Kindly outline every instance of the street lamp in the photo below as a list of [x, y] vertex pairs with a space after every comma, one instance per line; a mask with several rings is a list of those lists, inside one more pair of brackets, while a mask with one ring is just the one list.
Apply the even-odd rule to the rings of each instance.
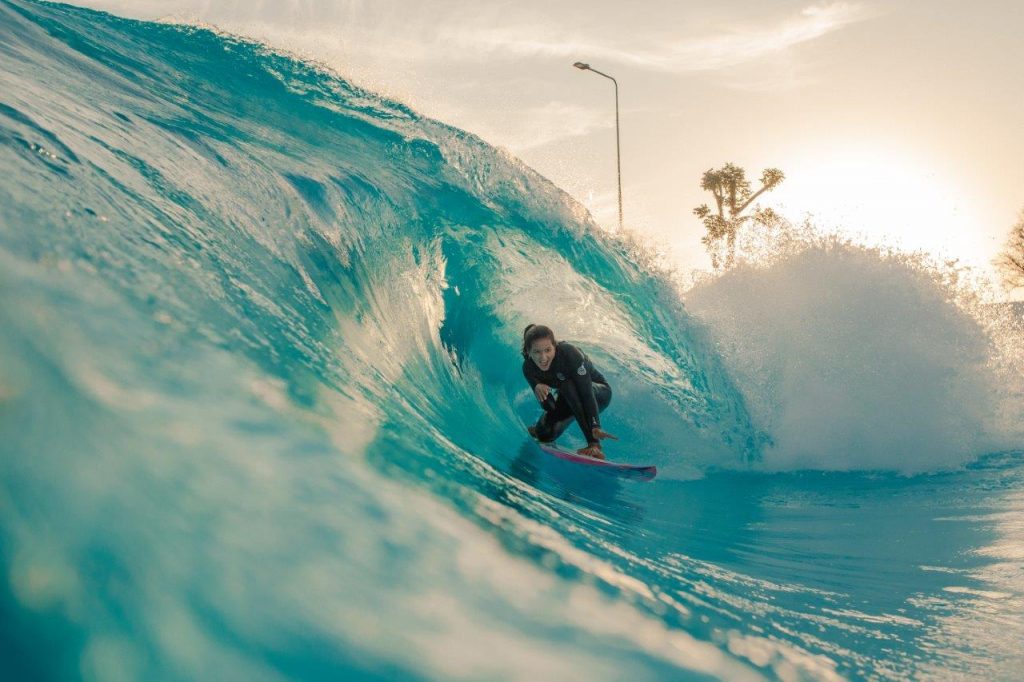
[[609, 75], [592, 68], [590, 65], [582, 62], [576, 62], [572, 66], [584, 71], [589, 71], [609, 79], [614, 83], [615, 89], [616, 132], [617, 169], [618, 179], [618, 196], [619, 218], [619, 226], [621, 231], [623, 225], [623, 213], [622, 194], [621, 171], [621, 154], [620, 145], [619, 122], [618, 85], [616, 79]]

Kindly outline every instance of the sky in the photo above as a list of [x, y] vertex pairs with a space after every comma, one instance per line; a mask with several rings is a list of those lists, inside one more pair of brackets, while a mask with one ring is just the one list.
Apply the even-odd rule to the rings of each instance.
[[1024, 205], [1024, 3], [1017, 0], [904, 0], [849, 2], [724, 0], [700, 3], [687, 0], [470, 2], [461, 0], [78, 0], [75, 4], [131, 17], [208, 24], [323, 63], [346, 78], [507, 149], [584, 204], [600, 224], [614, 231], [617, 225], [614, 89], [610, 80], [571, 67], [578, 60], [615, 77], [619, 83], [621, 154], [625, 225], [665, 251], [670, 261], [685, 271], [711, 266], [699, 240], [705, 230], [691, 210], [709, 199], [698, 187], [703, 171], [733, 161], [756, 179], [765, 167], [779, 167], [787, 180], [761, 202], [797, 222], [810, 215], [821, 230], [845, 233], [868, 245], [882, 244], [973, 267], [985, 274]]

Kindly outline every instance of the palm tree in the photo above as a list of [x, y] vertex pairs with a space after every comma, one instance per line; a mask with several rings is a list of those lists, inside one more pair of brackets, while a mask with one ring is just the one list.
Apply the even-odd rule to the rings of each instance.
[[711, 192], [715, 200], [717, 210], [713, 210], [705, 203], [692, 211], [704, 224], [708, 232], [701, 240], [708, 250], [714, 268], [719, 269], [721, 241], [725, 239], [727, 251], [724, 266], [729, 267], [734, 263], [736, 232], [747, 220], [770, 225], [779, 219], [777, 214], [769, 208], [757, 208], [749, 216], [742, 213], [762, 194], [775, 188], [785, 179], [783, 172], [776, 168], [764, 169], [761, 178], [761, 187], [753, 193], [743, 168], [727, 162], [721, 169], [710, 169], [702, 175], [701, 188]]

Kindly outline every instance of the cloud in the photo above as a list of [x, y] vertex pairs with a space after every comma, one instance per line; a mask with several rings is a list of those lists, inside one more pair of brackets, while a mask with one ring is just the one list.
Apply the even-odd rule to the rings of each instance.
[[877, 12], [859, 3], [833, 2], [808, 6], [795, 15], [769, 26], [734, 27], [713, 36], [665, 43], [653, 49], [637, 49], [627, 46], [614, 46], [588, 38], [556, 33], [549, 28], [520, 26], [516, 27], [487, 28], [462, 26], [444, 31], [444, 42], [454, 52], [478, 54], [482, 51], [498, 56], [518, 57], [529, 56], [568, 58], [575, 57], [611, 62], [659, 71], [688, 72], [721, 70], [779, 54], [797, 45], [815, 40], [850, 25], [876, 16]]
[[517, 114], [516, 119], [521, 123], [511, 135], [507, 132], [503, 135], [510, 150], [518, 154], [527, 150], [539, 148], [562, 139], [585, 136], [594, 131], [613, 128], [613, 121], [607, 112], [562, 102], [550, 102], [542, 106], [529, 108]]
[[868, 19], [875, 15], [862, 5], [846, 3], [833, 3], [806, 7], [798, 16], [786, 20], [773, 28], [741, 30], [686, 44], [676, 46], [672, 55], [664, 60], [668, 68], [674, 66], [687, 70], [715, 70], [737, 65], [780, 53], [794, 46], [817, 39], [855, 23]]
[[[796, 46], [822, 38], [851, 25], [877, 16], [882, 10], [856, 1], [832, 0], [809, 5], [793, 14], [760, 24], [742, 23], [742, 18], [701, 35], [677, 40], [651, 39], [665, 27], [642, 22], [628, 27], [613, 26], [612, 37], [605, 33], [610, 26], [592, 25], [590, 29], [549, 16], [543, 23], [531, 18], [537, 12], [454, 0], [442, 0], [421, 6], [388, 0], [369, 3], [358, 0], [327, 2], [316, 0], [282, 0], [278, 2], [226, 0], [214, 4], [211, 0], [77, 0], [78, 4], [116, 10], [132, 10], [131, 14], [195, 18], [250, 35], [288, 37], [288, 43], [327, 46], [360, 60], [386, 63], [471, 62], [483, 58], [516, 60], [525, 57], [584, 59], [657, 71], [683, 73], [721, 70], [781, 55]], [[638, 38], [623, 40], [622, 35]]]

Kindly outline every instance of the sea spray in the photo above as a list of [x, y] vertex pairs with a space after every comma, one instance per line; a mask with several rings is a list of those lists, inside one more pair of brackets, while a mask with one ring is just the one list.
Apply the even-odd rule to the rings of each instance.
[[927, 472], [963, 466], [992, 449], [1012, 447], [1015, 441], [1005, 421], [995, 418], [1006, 406], [1008, 375], [997, 372], [992, 360], [998, 355], [996, 339], [1012, 331], [999, 331], [982, 317], [983, 308], [968, 291], [957, 288], [955, 274], [923, 257], [861, 246], [839, 237], [775, 230], [778, 243], [763, 242], [759, 256], [746, 256], [735, 268], [695, 286], [686, 294], [687, 307], [708, 325], [746, 397], [757, 422], [773, 438], [762, 465], [765, 469], [892, 470], [906, 473]]

